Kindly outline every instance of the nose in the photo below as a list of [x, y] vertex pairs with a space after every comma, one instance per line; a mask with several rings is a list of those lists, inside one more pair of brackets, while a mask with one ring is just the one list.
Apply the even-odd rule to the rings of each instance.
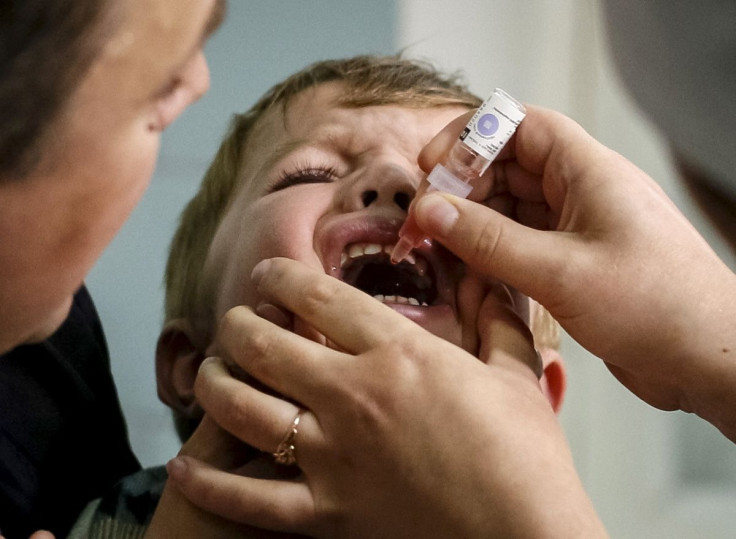
[[357, 211], [371, 207], [378, 207], [396, 209], [406, 212], [416, 192], [415, 182], [410, 173], [400, 166], [391, 164], [376, 167], [362, 175], [349, 185], [345, 197], [345, 211]]
[[210, 75], [209, 66], [203, 51], [199, 51], [193, 60], [186, 72], [186, 77], [190, 80], [192, 88], [192, 102], [196, 101], [206, 93], [210, 87]]

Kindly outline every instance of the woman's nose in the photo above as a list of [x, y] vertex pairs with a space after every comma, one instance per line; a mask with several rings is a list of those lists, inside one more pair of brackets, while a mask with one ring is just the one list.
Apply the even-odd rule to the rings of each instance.
[[407, 211], [416, 191], [414, 182], [410, 174], [402, 168], [396, 165], [379, 167], [361, 176], [350, 186], [346, 195], [346, 211], [356, 211], [371, 207], [385, 207]]

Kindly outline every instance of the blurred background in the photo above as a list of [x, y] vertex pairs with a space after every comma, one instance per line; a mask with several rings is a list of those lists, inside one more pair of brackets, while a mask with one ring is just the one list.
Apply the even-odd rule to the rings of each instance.
[[[688, 201], [671, 166], [664, 142], [631, 102], [610, 64], [598, 1], [588, 0], [532, 0], [521, 2], [466, 0], [330, 0], [263, 2], [231, 0], [227, 20], [206, 48], [212, 75], [212, 90], [166, 132], [156, 174], [144, 199], [87, 280], [106, 329], [115, 376], [134, 449], [144, 466], [162, 464], [175, 455], [179, 447], [168, 409], [157, 400], [153, 356], [162, 318], [163, 293], [162, 278], [168, 246], [180, 211], [194, 192], [227, 127], [231, 113], [247, 109], [269, 87], [313, 61], [366, 53], [387, 54], [402, 51], [408, 56], [429, 60], [443, 69], [461, 73], [473, 91], [484, 97], [498, 85], [522, 101], [557, 109], [576, 119], [594, 136], [654, 176], [733, 269], [736, 265], [733, 256]], [[562, 345], [569, 372], [569, 388], [561, 419], [570, 441], [579, 473], [610, 535], [619, 538], [727, 538], [736, 532], [736, 448], [708, 424], [685, 414], [659, 412], [640, 401], [616, 382], [598, 359], [588, 354], [568, 337]], [[678, 91], [663, 81], [662, 91]]]

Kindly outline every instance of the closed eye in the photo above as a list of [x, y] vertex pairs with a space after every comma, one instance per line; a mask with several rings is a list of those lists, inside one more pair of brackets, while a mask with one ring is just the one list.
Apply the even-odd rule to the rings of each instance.
[[326, 168], [311, 167], [301, 169], [288, 173], [283, 173], [277, 181], [270, 188], [268, 192], [273, 193], [300, 184], [323, 183], [329, 183], [335, 180], [337, 176], [335, 169], [330, 167]]

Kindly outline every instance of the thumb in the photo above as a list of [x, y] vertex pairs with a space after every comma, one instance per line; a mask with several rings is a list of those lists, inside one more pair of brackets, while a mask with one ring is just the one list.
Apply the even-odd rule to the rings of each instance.
[[477, 319], [477, 329], [481, 344], [478, 356], [481, 361], [502, 367], [534, 373], [535, 381], [541, 378], [543, 371], [542, 360], [534, 345], [534, 338], [529, 327], [522, 317], [524, 313], [519, 310], [519, 306], [508, 288], [499, 284], [490, 287], [480, 307]]
[[480, 275], [498, 279], [544, 304], [557, 298], [548, 297], [549, 293], [560, 292], [559, 285], [566, 282], [562, 276], [570, 264], [570, 256], [574, 249], [574, 237], [568, 233], [552, 231], [540, 231], [526, 227], [483, 205], [443, 193], [431, 193], [417, 201], [415, 212], [417, 223], [423, 231], [440, 242]]

